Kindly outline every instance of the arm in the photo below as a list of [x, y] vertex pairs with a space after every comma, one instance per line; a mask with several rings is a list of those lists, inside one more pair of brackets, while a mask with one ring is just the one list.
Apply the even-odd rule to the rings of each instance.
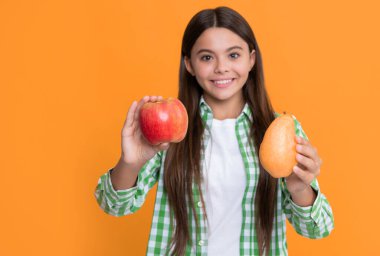
[[121, 216], [133, 213], [141, 207], [145, 200], [147, 193], [157, 181], [163, 155], [162, 151], [168, 149], [170, 143], [161, 143], [156, 145], [152, 145], [145, 140], [142, 134], [139, 123], [139, 115], [141, 107], [149, 101], [154, 102], [163, 98], [160, 96], [145, 96], [137, 103], [135, 100], [130, 107], [121, 134], [122, 144], [121, 152], [122, 150], [121, 158], [116, 166], [100, 177], [95, 192], [95, 196], [100, 207], [107, 213], [116, 216]]
[[334, 228], [334, 220], [332, 210], [330, 205], [326, 198], [320, 191], [318, 183], [316, 179], [311, 183], [311, 187], [316, 194], [316, 197], [312, 205], [308, 206], [299, 206], [293, 201], [289, 192], [287, 189], [285, 179], [280, 179], [281, 184], [280, 184], [282, 192], [283, 200], [282, 206], [287, 218], [292, 226], [294, 227], [296, 232], [301, 235], [313, 239], [322, 238], [328, 236]]
[[[136, 174], [136, 170], [130, 170], [133, 174], [128, 176], [127, 172], [130, 171], [126, 169], [115, 169], [120, 166], [120, 161], [117, 166], [101, 176], [98, 181], [98, 184], [95, 190], [95, 196], [100, 207], [108, 214], [119, 217], [133, 213], [140, 209], [145, 201], [148, 192], [155, 184], [157, 182], [162, 162], [163, 154], [162, 152], [158, 152], [155, 156], [144, 165]], [[119, 172], [119, 176], [118, 186], [125, 186], [126, 188], [124, 189], [117, 189], [112, 180], [116, 177], [117, 171]], [[122, 184], [121, 178], [126, 180], [127, 185]], [[132, 178], [137, 176], [137, 179]]]
[[136, 183], [139, 171], [142, 169], [143, 165], [140, 164], [134, 165], [129, 164], [124, 161], [122, 157], [119, 160], [119, 161], [110, 174], [111, 179], [113, 186], [115, 190], [125, 190], [130, 188], [136, 185]]
[[298, 233], [309, 238], [319, 238], [327, 236], [334, 227], [334, 222], [331, 208], [325, 196], [320, 193], [319, 186], [316, 178], [320, 173], [321, 160], [318, 155], [316, 150], [308, 140], [306, 135], [297, 119], [294, 117], [297, 139], [296, 137], [297, 145], [296, 149], [297, 153], [297, 165], [293, 168], [293, 173], [289, 176], [280, 180], [283, 197], [283, 208], [288, 219]]

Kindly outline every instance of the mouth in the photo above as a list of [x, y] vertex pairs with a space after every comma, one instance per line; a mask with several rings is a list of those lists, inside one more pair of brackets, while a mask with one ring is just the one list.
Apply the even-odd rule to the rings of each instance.
[[227, 79], [221, 79], [215, 80], [211, 80], [216, 87], [221, 88], [225, 88], [232, 84], [232, 82], [236, 79], [234, 78], [229, 78]]

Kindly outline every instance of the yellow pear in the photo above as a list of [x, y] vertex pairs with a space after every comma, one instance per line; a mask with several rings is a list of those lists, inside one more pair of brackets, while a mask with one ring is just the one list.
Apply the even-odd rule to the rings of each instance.
[[269, 126], [264, 135], [264, 137], [259, 150], [259, 158], [262, 165], [267, 172], [274, 178], [287, 177], [292, 173], [293, 168], [296, 164], [296, 149], [294, 116], [284, 113], [275, 119]]

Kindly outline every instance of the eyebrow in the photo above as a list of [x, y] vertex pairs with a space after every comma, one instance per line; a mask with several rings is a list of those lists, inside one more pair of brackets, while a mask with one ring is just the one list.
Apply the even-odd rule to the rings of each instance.
[[[227, 47], [226, 52], [228, 52], [234, 49], [238, 49], [243, 50], [243, 48], [239, 46], [233, 46], [228, 48]], [[199, 49], [201, 50], [197, 51], [196, 55], [197, 55], [203, 52], [208, 52], [213, 53], [213, 51], [208, 49]]]

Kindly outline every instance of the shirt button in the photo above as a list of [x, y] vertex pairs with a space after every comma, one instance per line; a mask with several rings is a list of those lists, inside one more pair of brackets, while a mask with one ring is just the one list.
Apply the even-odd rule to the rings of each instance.
[[198, 243], [199, 246], [203, 246], [204, 245], [204, 241], [202, 240], [201, 239]]
[[200, 200], [197, 204], [198, 207], [202, 207], [202, 202]]

